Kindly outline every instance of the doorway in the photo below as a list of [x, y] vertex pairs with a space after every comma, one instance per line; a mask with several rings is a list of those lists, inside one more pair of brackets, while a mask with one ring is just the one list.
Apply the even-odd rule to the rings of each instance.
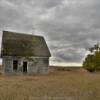
[[13, 70], [16, 71], [17, 71], [18, 67], [18, 61], [17, 60], [13, 60]]
[[23, 72], [26, 73], [27, 71], [27, 62], [23, 62]]

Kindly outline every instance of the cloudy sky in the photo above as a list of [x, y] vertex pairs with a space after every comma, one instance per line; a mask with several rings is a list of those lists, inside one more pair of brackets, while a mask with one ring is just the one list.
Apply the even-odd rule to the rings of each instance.
[[[52, 56], [50, 60], [50, 64], [68, 65], [69, 63], [70, 65], [77, 64], [81, 64], [86, 54], [87, 50], [87, 49], [100, 40], [100, 0], [0, 0], [0, 32], [2, 33], [2, 30], [6, 30], [13, 31], [30, 33], [31, 34], [32, 32], [37, 35], [43, 35], [45, 38], [50, 49]], [[1, 38], [2, 34], [0, 34]]]

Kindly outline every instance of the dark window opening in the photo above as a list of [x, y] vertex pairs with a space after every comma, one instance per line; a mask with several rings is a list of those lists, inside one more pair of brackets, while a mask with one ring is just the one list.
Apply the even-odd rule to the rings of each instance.
[[23, 62], [23, 72], [27, 72], [27, 62]]
[[18, 62], [19, 61], [15, 60], [13, 62], [13, 70], [16, 71], [17, 71], [18, 67]]
[[49, 63], [49, 61], [46, 57], [46, 59], [44, 59], [44, 63]]

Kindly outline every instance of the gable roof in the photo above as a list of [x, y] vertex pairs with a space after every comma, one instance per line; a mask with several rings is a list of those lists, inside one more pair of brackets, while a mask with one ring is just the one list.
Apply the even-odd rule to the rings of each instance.
[[1, 56], [1, 57], [4, 56], [29, 56], [44, 57], [50, 57], [51, 55], [46, 43], [43, 37], [42, 36], [38, 36], [25, 34], [13, 32], [5, 31], [3, 31], [2, 43]]

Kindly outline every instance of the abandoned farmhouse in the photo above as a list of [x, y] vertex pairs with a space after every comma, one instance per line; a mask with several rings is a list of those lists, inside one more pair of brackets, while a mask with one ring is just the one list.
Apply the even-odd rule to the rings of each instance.
[[18, 74], [21, 73], [21, 74], [24, 73], [32, 74], [37, 73], [48, 73], [49, 59], [50, 56], [51, 58], [51, 55], [47, 45], [44, 38], [41, 36], [31, 35], [20, 33], [5, 31], [3, 31], [2, 40], [1, 56], [3, 61], [3, 62], [2, 66], [3, 65], [2, 69], [3, 73], [11, 74], [18, 73]]

